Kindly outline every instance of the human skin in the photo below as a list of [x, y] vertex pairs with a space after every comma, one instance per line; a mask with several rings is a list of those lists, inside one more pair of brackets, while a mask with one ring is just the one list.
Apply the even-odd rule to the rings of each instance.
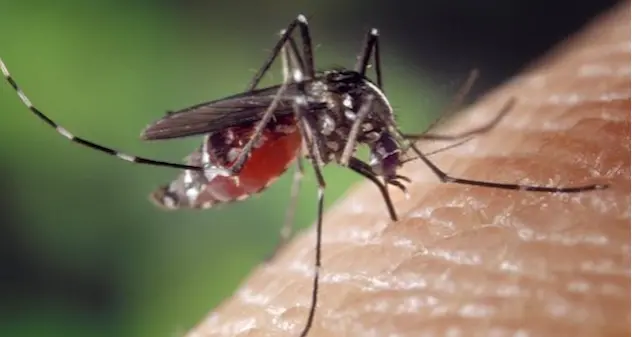
[[[452, 175], [473, 179], [557, 186], [572, 186], [596, 183], [609, 184], [609, 189], [572, 194], [556, 194], [500, 190], [441, 183], [419, 160], [406, 165], [401, 174], [411, 177], [409, 200], [393, 188], [392, 195], [401, 220], [391, 222], [376, 188], [368, 182], [360, 185], [324, 216], [323, 261], [319, 302], [310, 336], [630, 336], [630, 6], [627, 2], [599, 18], [549, 56], [471, 107], [434, 133], [454, 133], [491, 120], [509, 96], [518, 99], [515, 107], [493, 130], [461, 146], [433, 157], [438, 166]], [[258, 268], [233, 296], [203, 319], [187, 336], [298, 336], [305, 323], [312, 287], [315, 233], [313, 228], [293, 240], [273, 261]]]

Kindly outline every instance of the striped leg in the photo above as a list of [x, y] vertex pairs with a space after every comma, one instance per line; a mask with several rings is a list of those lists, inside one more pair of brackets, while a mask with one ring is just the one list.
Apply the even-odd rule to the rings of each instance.
[[0, 58], [0, 70], [7, 81], [14, 89], [25, 106], [36, 116], [58, 132], [61, 135], [71, 141], [81, 145], [118, 158], [125, 161], [147, 165], [167, 167], [181, 169], [200, 170], [203, 168], [199, 167], [162, 161], [125, 154], [114, 149], [98, 144], [84, 138], [75, 136], [66, 129], [55, 122], [33, 105], [29, 98], [25, 94], [10, 74], [4, 62]]
[[[293, 178], [290, 194], [290, 201], [288, 205], [284, 222], [279, 234], [279, 241], [273, 251], [265, 260], [269, 262], [276, 254], [289, 240], [293, 234], [294, 226], [294, 221], [297, 205], [298, 198], [302, 180], [304, 176], [303, 153], [303, 147], [301, 147], [301, 152], [296, 160], [296, 167]], [[281, 49], [282, 55], [282, 69], [284, 77], [284, 81], [289, 81], [294, 76], [299, 74], [304, 68], [304, 64], [297, 47], [296, 41], [289, 36], [287, 45]], [[282, 37], [285, 33], [283, 29], [280, 33]]]
[[376, 79], [378, 87], [384, 92], [381, 68], [381, 64], [379, 48], [379, 33], [377, 29], [373, 28], [366, 35], [363, 45], [362, 52], [357, 56], [356, 65], [354, 66], [354, 70], [364, 76], [366, 76], [366, 72], [369, 67], [369, 61], [372, 54], [374, 58], [374, 62], [373, 66], [376, 74]]
[[[482, 181], [462, 178], [450, 176], [438, 167], [424, 154], [423, 154], [413, 142], [409, 142], [409, 147], [414, 151], [417, 156], [437, 177], [442, 183], [451, 183], [474, 186], [511, 190], [532, 191], [537, 192], [560, 193], [575, 193], [593, 190], [599, 190], [607, 188], [608, 184], [594, 184], [571, 187], [554, 187], [530, 185], [492, 182], [490, 181]], [[392, 121], [384, 120], [385, 122], [390, 123], [391, 127], [396, 131], [398, 135], [404, 139], [407, 139], [403, 133]]]

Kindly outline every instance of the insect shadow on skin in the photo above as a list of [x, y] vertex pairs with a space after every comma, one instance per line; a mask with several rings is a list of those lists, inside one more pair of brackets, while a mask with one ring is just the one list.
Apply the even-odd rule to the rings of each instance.
[[[486, 125], [459, 134], [443, 135], [430, 133], [404, 134], [395, 122], [393, 110], [386, 96], [382, 79], [378, 32], [375, 28], [368, 31], [353, 69], [339, 68], [315, 72], [311, 38], [306, 17], [301, 14], [283, 30], [271, 53], [243, 93], [171, 112], [146, 128], [140, 137], [145, 140], [161, 140], [200, 135], [204, 137], [201, 146], [188, 157], [185, 165], [129, 155], [74, 135], [48, 117], [33, 105], [11, 76], [1, 59], [0, 66], [3, 75], [29, 110], [64, 137], [79, 144], [127, 161], [147, 165], [169, 167], [183, 170], [176, 179], [151, 194], [152, 201], [167, 209], [204, 209], [223, 203], [242, 200], [263, 190], [295, 162], [296, 168], [292, 184], [290, 205], [281, 232], [280, 247], [291, 237], [294, 213], [305, 159], [312, 165], [318, 186], [315, 257], [311, 301], [300, 336], [306, 336], [312, 327], [317, 307], [321, 261], [322, 218], [326, 185], [321, 168], [332, 162], [348, 168], [371, 181], [380, 191], [391, 219], [398, 220], [387, 186], [392, 185], [406, 192], [404, 183], [411, 180], [396, 173], [404, 163], [412, 159], [406, 156], [408, 149], [431, 170], [441, 182], [500, 189], [557, 193], [571, 193], [604, 189], [608, 185], [596, 184], [574, 187], [548, 187], [480, 181], [450, 176], [435, 165], [414, 143], [418, 140], [465, 141], [492, 128], [511, 110], [516, 100], [509, 99], [496, 118]], [[282, 84], [263, 88], [256, 87], [279, 55], [284, 76]], [[370, 160], [366, 162], [356, 157], [355, 152], [359, 145], [368, 146]], [[372, 58], [375, 82], [366, 73]], [[292, 34], [298, 28], [301, 41], [300, 48]], [[473, 75], [461, 91], [466, 92], [473, 81]]]

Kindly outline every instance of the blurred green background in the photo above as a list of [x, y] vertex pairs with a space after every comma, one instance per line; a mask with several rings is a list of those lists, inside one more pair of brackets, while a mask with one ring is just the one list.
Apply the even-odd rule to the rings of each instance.
[[[523, 1], [440, 2], [390, 1], [214, 1], [4, 1], [0, 1], [0, 54], [20, 85], [39, 108], [74, 133], [134, 154], [177, 162], [197, 147], [199, 138], [142, 144], [137, 138], [142, 128], [165, 112], [242, 91], [275, 42], [277, 32], [300, 12], [309, 15], [319, 68], [352, 64], [367, 28], [380, 27], [386, 89], [406, 130], [420, 130], [438, 114], [473, 66], [481, 68], [483, 76], [474, 91], [475, 96], [503, 80], [611, 3]], [[255, 265], [274, 248], [289, 195], [290, 173], [257, 198], [212, 210], [163, 212], [147, 201], [148, 192], [176, 176], [176, 170], [132, 165], [69, 143], [32, 116], [6, 82], [0, 85], [1, 216], [0, 233], [0, 336], [179, 336], [231, 293]], [[360, 178], [336, 166], [326, 168], [328, 206]], [[303, 229], [315, 219], [315, 180], [308, 174], [301, 196], [297, 225]], [[280, 74], [276, 67], [265, 84], [278, 82]]]

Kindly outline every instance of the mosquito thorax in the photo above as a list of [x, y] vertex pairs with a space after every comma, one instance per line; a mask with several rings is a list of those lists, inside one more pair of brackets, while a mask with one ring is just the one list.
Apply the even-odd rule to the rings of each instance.
[[[326, 103], [327, 108], [316, 111], [310, 116], [317, 128], [317, 133], [323, 138], [321, 151], [323, 162], [338, 161], [349, 138], [352, 127], [364, 105], [369, 104], [369, 114], [363, 121], [358, 132], [355, 136], [357, 145], [371, 145], [380, 139], [381, 135], [388, 132], [388, 127], [384, 120], [392, 118], [392, 109], [384, 93], [370, 80], [358, 72], [344, 69], [336, 69], [322, 72], [314, 81], [309, 82], [306, 88], [310, 101]], [[385, 146], [390, 147], [391, 143]]]

